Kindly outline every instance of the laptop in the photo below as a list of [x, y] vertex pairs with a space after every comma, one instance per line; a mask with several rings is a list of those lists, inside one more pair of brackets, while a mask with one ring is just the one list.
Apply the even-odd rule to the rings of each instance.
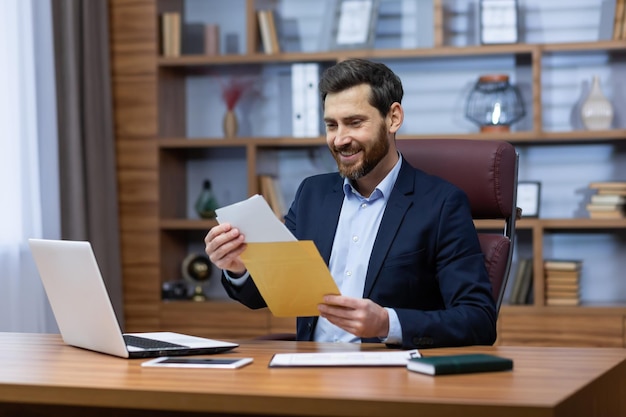
[[29, 244], [63, 340], [68, 345], [125, 358], [140, 358], [221, 353], [235, 348], [239, 344], [170, 332], [134, 333], [122, 334], [90, 243], [85, 241], [29, 239]]

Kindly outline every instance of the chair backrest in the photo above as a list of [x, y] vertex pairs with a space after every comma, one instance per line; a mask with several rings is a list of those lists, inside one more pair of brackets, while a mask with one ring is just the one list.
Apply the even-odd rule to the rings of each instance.
[[502, 233], [486, 232], [479, 231], [478, 235], [486, 266], [492, 286], [493, 295], [498, 312], [501, 305], [507, 280], [510, 272], [515, 238], [515, 223], [519, 215], [516, 205], [517, 176], [518, 168], [518, 155], [514, 147], [509, 142], [490, 140], [442, 139], [397, 139], [397, 146], [405, 159], [414, 167], [447, 180], [463, 190], [468, 197], [474, 220], [485, 219], [502, 220]]

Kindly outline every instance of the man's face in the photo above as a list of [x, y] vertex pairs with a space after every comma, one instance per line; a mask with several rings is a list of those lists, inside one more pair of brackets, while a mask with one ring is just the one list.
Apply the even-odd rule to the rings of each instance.
[[387, 129], [385, 123], [378, 110], [369, 104], [368, 99], [370, 88], [367, 84], [362, 84], [340, 92], [327, 95], [324, 108], [324, 118], [326, 126], [326, 139], [330, 150], [337, 163], [340, 174], [352, 180], [356, 180], [372, 172], [389, 151], [390, 145]]

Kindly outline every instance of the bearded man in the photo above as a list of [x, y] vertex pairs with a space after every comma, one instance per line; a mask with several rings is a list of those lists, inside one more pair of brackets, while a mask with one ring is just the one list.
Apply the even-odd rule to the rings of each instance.
[[[325, 342], [377, 342], [404, 349], [494, 344], [496, 337], [496, 308], [477, 235], [472, 219], [467, 196], [455, 186], [409, 165], [396, 148], [396, 135], [403, 122], [404, 112], [402, 106], [403, 88], [399, 77], [383, 64], [361, 59], [350, 59], [338, 63], [324, 71], [319, 84], [328, 146], [337, 164], [338, 172], [307, 177], [300, 185], [285, 220], [285, 224], [298, 240], [312, 240], [321, 253], [342, 295], [326, 295], [319, 307], [320, 317], [298, 317], [297, 322], [297, 340]], [[229, 296], [251, 308], [264, 308], [266, 304], [239, 257], [245, 248], [245, 236], [228, 223], [211, 228], [205, 239], [206, 252], [213, 263], [223, 270], [222, 282]]]

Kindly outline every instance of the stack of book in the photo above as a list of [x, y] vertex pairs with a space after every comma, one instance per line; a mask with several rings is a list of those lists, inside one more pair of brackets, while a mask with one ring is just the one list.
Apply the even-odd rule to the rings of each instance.
[[544, 260], [545, 284], [545, 295], [546, 305], [551, 306], [576, 306], [580, 304], [580, 299], [579, 284], [582, 261], [578, 260]]
[[592, 218], [615, 219], [624, 218], [626, 213], [626, 181], [611, 181], [607, 182], [592, 182], [588, 187], [595, 191], [586, 207], [590, 217]]
[[532, 303], [533, 273], [533, 258], [524, 258], [519, 260], [516, 273], [512, 285], [512, 289], [509, 296], [509, 304], [514, 305], [522, 305]]

